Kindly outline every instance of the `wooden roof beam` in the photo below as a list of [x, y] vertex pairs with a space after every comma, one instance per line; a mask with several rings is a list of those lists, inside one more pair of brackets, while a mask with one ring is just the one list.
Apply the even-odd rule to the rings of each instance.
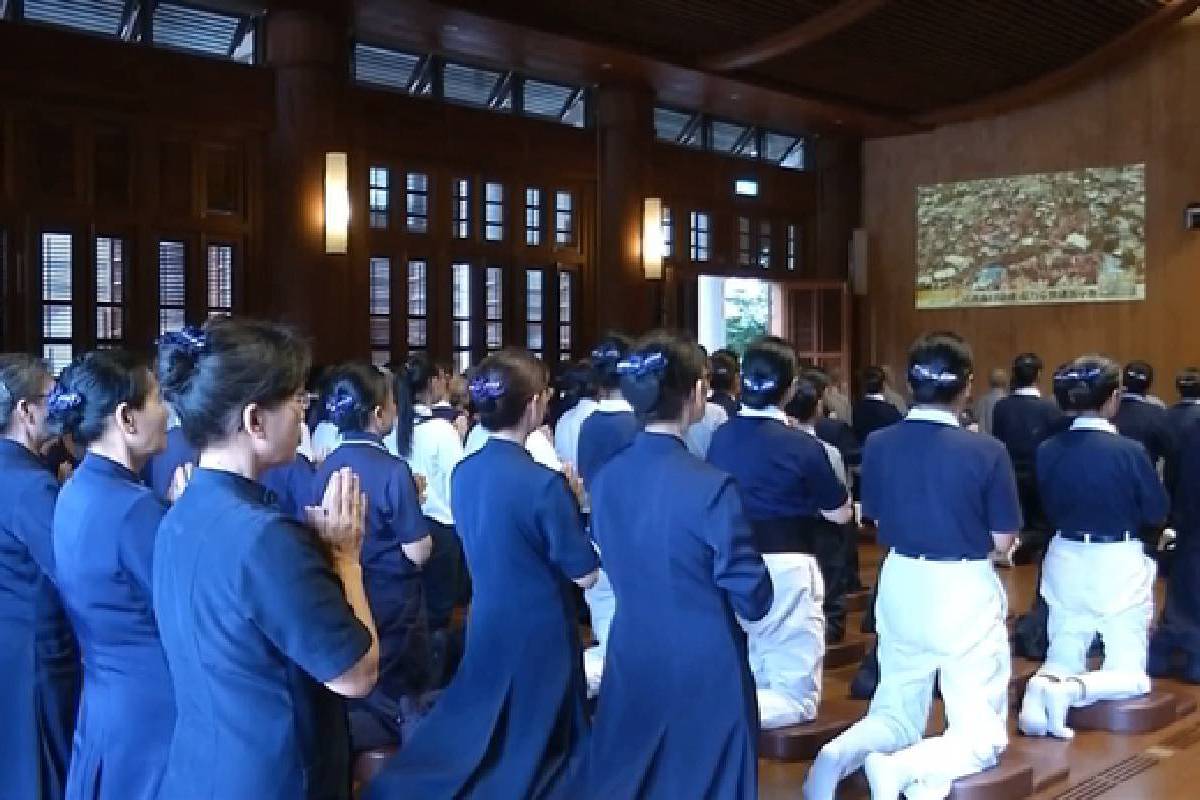
[[843, 0], [839, 4], [796, 25], [783, 31], [746, 46], [710, 56], [701, 61], [700, 66], [705, 69], [721, 72], [742, 69], [803, 48], [823, 40], [863, 19], [885, 4], [889, 0]]

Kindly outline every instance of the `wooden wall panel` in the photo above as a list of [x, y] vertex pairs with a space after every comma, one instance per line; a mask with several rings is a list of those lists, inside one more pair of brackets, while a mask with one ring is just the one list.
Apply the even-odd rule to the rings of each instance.
[[[930, 133], [870, 141], [864, 145], [863, 216], [870, 240], [869, 298], [862, 309], [867, 318], [859, 329], [856, 363], [880, 362], [902, 367], [906, 348], [921, 331], [950, 328], [966, 336], [975, 348], [978, 376], [994, 366], [1007, 366], [1018, 351], [1035, 350], [1051, 366], [1084, 352], [1099, 350], [1119, 359], [1146, 358], [1158, 369], [1157, 389], [1165, 397], [1174, 397], [1173, 374], [1179, 367], [1200, 362], [1200, 330], [1195, 312], [1200, 295], [1200, 231], [1184, 231], [1182, 221], [1184, 205], [1200, 199], [1200, 31], [1200, 25], [1186, 22], [1160, 41], [1155, 48], [1085, 86], [1040, 105], [988, 120], [944, 127]], [[1146, 301], [1139, 302], [919, 311], [915, 310], [916, 190], [922, 184], [1130, 163], [1146, 162]]]

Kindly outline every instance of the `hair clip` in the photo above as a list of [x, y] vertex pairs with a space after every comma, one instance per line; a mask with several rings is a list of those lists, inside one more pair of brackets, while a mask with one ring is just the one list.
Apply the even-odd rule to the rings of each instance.
[[761, 393], [773, 391], [780, 385], [776, 378], [767, 376], [756, 376], [747, 374], [743, 374], [741, 380], [743, 388], [755, 393]]
[[343, 412], [351, 410], [355, 405], [357, 401], [350, 393], [340, 391], [326, 399], [326, 411], [331, 415], [336, 415]]
[[651, 374], [660, 375], [667, 367], [667, 357], [659, 351], [646, 354], [633, 354], [619, 362], [617, 366], [617, 373], [622, 376], [628, 376], [640, 378]]
[[932, 383], [948, 385], [956, 383], [960, 380], [960, 376], [939, 363], [928, 365], [918, 363], [912, 365], [909, 370], [910, 379], [918, 383]]
[[596, 361], [612, 361], [620, 358], [621, 354], [616, 348], [610, 347], [598, 347], [591, 352], [592, 359]]
[[190, 356], [194, 357], [200, 355], [208, 345], [208, 337], [205, 331], [195, 326], [186, 326], [179, 330], [166, 333], [158, 341], [159, 345], [168, 345], [178, 347]]
[[500, 378], [479, 376], [472, 379], [468, 386], [468, 391], [477, 403], [486, 400], [496, 400], [504, 396], [507, 390]]
[[83, 404], [84, 400], [83, 396], [77, 392], [71, 391], [64, 391], [61, 385], [56, 385], [47, 399], [47, 410], [50, 415], [56, 416], [77, 408]]

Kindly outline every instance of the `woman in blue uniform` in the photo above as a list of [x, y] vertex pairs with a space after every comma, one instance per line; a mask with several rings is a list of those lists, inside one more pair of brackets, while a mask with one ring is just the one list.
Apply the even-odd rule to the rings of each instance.
[[[1045, 511], [1056, 532], [1045, 558], [1040, 591], [1049, 608], [1048, 628], [1049, 646], [1046, 661], [1027, 687], [1019, 718], [1019, 727], [1026, 735], [1074, 736], [1066, 724], [1068, 709], [1106, 699], [1123, 699], [1148, 693], [1151, 685], [1147, 670], [1149, 629], [1153, 613], [1154, 561], [1144, 554], [1137, 534], [1142, 527], [1163, 522], [1169, 510], [1169, 500], [1142, 445], [1119, 435], [1111, 422], [1120, 404], [1117, 364], [1100, 356], [1082, 356], [1055, 374], [1055, 395], [1064, 410], [1077, 414], [1069, 430], [1052, 436], [1037, 449], [1037, 477]], [[1104, 663], [1099, 671], [1087, 671], [1087, 653], [1097, 633], [1104, 641]]]
[[612, 455], [631, 442], [639, 428], [639, 424], [628, 401], [622, 394], [617, 366], [628, 352], [631, 343], [628, 337], [621, 334], [610, 334], [601, 341], [591, 354], [598, 392], [597, 408], [581, 423], [578, 444], [578, 472], [585, 488], [590, 490], [591, 482]]
[[[762, 554], [807, 553], [816, 558], [824, 579], [827, 637], [833, 642], [844, 636], [846, 576], [842, 525], [852, 519], [853, 511], [847, 491], [837, 477], [820, 440], [790, 426], [784, 408], [797, 392], [797, 365], [794, 351], [785, 341], [769, 336], [751, 344], [744, 355], [741, 371], [741, 412], [715, 432], [708, 456], [709, 463], [732, 476], [753, 530], [756, 549]], [[811, 395], [816, 389], [809, 383], [806, 388]]]
[[736, 617], [755, 622], [765, 616], [772, 602], [772, 585], [761, 557], [755, 549], [732, 478], [689, 454], [682, 433], [703, 414], [705, 399], [702, 356], [694, 344], [660, 331], [641, 340], [622, 368], [624, 394], [648, 424], [596, 479], [592, 496], [594, 532], [604, 555], [619, 607], [613, 623], [595, 720], [587, 784], [580, 796], [599, 798], [757, 798], [758, 711], [745, 641]]
[[852, 414], [854, 432], [860, 446], [864, 446], [868, 436], [875, 431], [899, 422], [903, 415], [887, 396], [887, 375], [883, 367], [877, 366], [868, 366], [862, 374], [863, 396], [854, 404]]
[[368, 501], [367, 522], [361, 557], [363, 579], [379, 639], [380, 655], [379, 679], [372, 693], [365, 700], [350, 702], [351, 741], [356, 752], [400, 743], [400, 723], [406, 715], [402, 701], [416, 699], [430, 687], [429, 636], [419, 569], [434, 547], [422, 515], [413, 476], [405, 462], [388, 452], [382, 437], [395, 426], [396, 410], [389, 379], [377, 368], [367, 363], [352, 363], [333, 368], [327, 378], [326, 401], [329, 419], [338, 427], [340, 444], [326, 458], [317, 474], [316, 485], [323, 488], [332, 476], [347, 468], [359, 476]]
[[165, 448], [167, 415], [157, 383], [148, 366], [124, 350], [106, 350], [82, 355], [63, 371], [57, 393], [51, 400], [51, 421], [88, 451], [76, 472], [61, 492], [54, 519], [54, 546], [60, 592], [80, 643], [84, 666], [84, 686], [68, 779], [68, 800], [156, 800], [174, 728], [175, 704], [172, 684], [153, 612], [151, 576], [155, 536], [167, 507], [141, 481], [138, 474], [150, 457]]
[[268, 492], [256, 479], [268, 467], [289, 462], [295, 455], [307, 398], [303, 385], [309, 357], [305, 343], [289, 329], [263, 322], [214, 319], [201, 331], [188, 329], [161, 342], [162, 391], [178, 413], [186, 436], [199, 450], [199, 460], [186, 491], [163, 518], [156, 541], [153, 565], [154, 608], [175, 689], [177, 720], [160, 797], [177, 799], [347, 800], [350, 790], [350, 751], [342, 696], [364, 697], [373, 689], [378, 669], [378, 647], [359, 560], [366, 503], [357, 476], [345, 469], [330, 479], [321, 507], [309, 510], [310, 528], [301, 526], [268, 503]]
[[37, 454], [52, 437], [47, 422], [47, 400], [55, 383], [43, 362], [25, 354], [0, 354], [0, 595], [0, 719], [0, 793], [22, 800], [59, 800], [63, 797], [80, 685], [78, 650], [56, 586], [51, 527], [59, 487], [55, 478]]
[[576, 785], [588, 742], [579, 636], [575, 626], [569, 580], [586, 587], [595, 580], [597, 557], [581, 528], [575, 502], [562, 475], [535, 463], [522, 444], [543, 421], [547, 399], [543, 367], [525, 351], [505, 350], [483, 361], [469, 384], [472, 399], [491, 437], [478, 452], [465, 458], [453, 474], [451, 499], [474, 587], [464, 658], [454, 678], [409, 741], [364, 791], [365, 800], [467, 797], [532, 799], [579, 796]]
[[[419, 573], [428, 617], [428, 632], [433, 639], [436, 662], [441, 664], [454, 608], [462, 589], [461, 565], [462, 552], [452, 513], [450, 485], [452, 472], [464, 455], [462, 440], [452, 422], [435, 414], [434, 403], [446, 394], [447, 376], [421, 355], [412, 355], [395, 374], [394, 387], [396, 418], [395, 427], [384, 440], [390, 452], [405, 461], [412, 472], [425, 478], [426, 484], [425, 500], [418, 510], [424, 517], [421, 528], [431, 536], [432, 551]], [[441, 675], [433, 679], [439, 686]]]
[[[863, 512], [878, 521], [880, 542], [890, 548], [880, 572], [876, 610], [881, 677], [866, 717], [820, 750], [803, 786], [805, 800], [832, 800], [839, 780], [863, 766], [870, 784], [872, 800], [947, 798], [955, 780], [994, 766], [1007, 745], [1006, 723], [1011, 659], [1005, 623], [1007, 597], [988, 558], [991, 552], [1009, 547], [1021, 522], [1015, 480], [1005, 449], [997, 440], [960, 429], [958, 415], [968, 402], [973, 369], [970, 349], [961, 338], [948, 332], [923, 336], [910, 348], [908, 374], [915, 405], [903, 422], [872, 434], [863, 455]], [[925, 739], [935, 680], [942, 693], [948, 725], [943, 735]]]

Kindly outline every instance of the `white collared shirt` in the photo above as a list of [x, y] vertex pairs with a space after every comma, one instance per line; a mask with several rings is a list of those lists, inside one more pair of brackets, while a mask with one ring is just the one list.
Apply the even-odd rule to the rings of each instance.
[[559, 419], [555, 427], [554, 436], [555, 451], [561, 462], [578, 465], [578, 453], [579, 435], [582, 424], [598, 407], [598, 403], [594, 399], [586, 397], [580, 399], [577, 404], [563, 414]]
[[728, 416], [724, 408], [712, 402], [706, 402], [704, 416], [688, 428], [683, 439], [689, 450], [700, 459], [705, 459], [715, 430], [728, 420]]
[[848, 480], [843, 458], [840, 452], [836, 447], [820, 438], [816, 432], [815, 426], [811, 424], [799, 423], [797, 427], [801, 431], [813, 437], [823, 446], [828, 460], [835, 474], [844, 487], [849, 488]]
[[865, 399], [869, 399], [874, 400], [880, 402], [889, 402], [885, 395], [881, 393], [869, 393], [864, 395]]
[[1034, 386], [1023, 387], [1012, 390], [1012, 394], [1017, 396], [1042, 397], [1040, 390]]
[[922, 421], [948, 425], [956, 427], [961, 427], [958, 418], [953, 414], [943, 409], [930, 407], [921, 406], [910, 409], [906, 417], [906, 421]]
[[451, 501], [451, 477], [454, 469], [464, 456], [464, 449], [457, 430], [452, 423], [432, 415], [432, 408], [416, 403], [413, 408], [415, 418], [411, 442], [411, 455], [405, 456], [398, 453], [397, 437], [394, 431], [385, 438], [384, 443], [392, 454], [405, 459], [413, 473], [423, 475], [427, 483], [425, 502], [422, 506], [422, 514], [444, 525], [454, 525]]
[[775, 419], [788, 425], [788, 416], [782, 409], [777, 406], [768, 406], [761, 409], [754, 409], [744, 405], [738, 412], [739, 416], [754, 418], [764, 418]]
[[1109, 420], [1097, 417], [1077, 417], [1072, 423], [1071, 430], [1089, 430], [1100, 431], [1115, 434], [1119, 433], [1116, 428]]
[[597, 406], [596, 410], [602, 412], [608, 413], [623, 412], [633, 413], [633, 408], [623, 396], [617, 396], [599, 400]]

